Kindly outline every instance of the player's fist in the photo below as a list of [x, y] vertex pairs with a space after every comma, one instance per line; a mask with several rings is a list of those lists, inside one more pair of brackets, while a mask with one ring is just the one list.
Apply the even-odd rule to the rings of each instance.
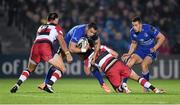
[[68, 63], [70, 63], [74, 60], [73, 59], [70, 52], [68, 51], [64, 54], [66, 54], [66, 59]]
[[84, 53], [89, 49], [89, 43], [87, 43], [86, 46], [81, 47], [81, 52]]
[[127, 62], [127, 61], [131, 55], [131, 54], [126, 53], [122, 55], [121, 59], [123, 62]]

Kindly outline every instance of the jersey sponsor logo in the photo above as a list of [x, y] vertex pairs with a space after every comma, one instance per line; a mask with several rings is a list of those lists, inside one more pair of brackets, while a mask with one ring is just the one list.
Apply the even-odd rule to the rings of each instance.
[[154, 43], [154, 39], [151, 39], [144, 41], [144, 39], [140, 39], [140, 44], [143, 45], [150, 45]]
[[144, 39], [140, 39], [140, 42], [143, 43], [144, 41]]

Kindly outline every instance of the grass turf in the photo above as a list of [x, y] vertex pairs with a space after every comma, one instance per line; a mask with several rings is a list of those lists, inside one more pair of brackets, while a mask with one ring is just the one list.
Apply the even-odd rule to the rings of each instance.
[[[42, 82], [42, 79], [29, 79], [23, 84], [22, 85], [17, 93], [13, 94], [12, 95], [9, 91], [10, 89], [16, 81], [16, 79], [0, 79], [0, 104], [73, 104], [116, 104], [120, 103], [127, 104], [133, 103], [134, 104], [155, 104], [153, 103], [160, 104], [170, 104], [174, 103], [175, 104], [179, 104], [180, 102], [180, 80], [152, 80], [152, 82], [155, 86], [160, 87], [166, 90], [168, 92], [164, 94], [155, 94], [151, 92], [151, 93], [144, 94], [143, 95], [141, 86], [136, 82], [129, 80], [128, 82], [130, 89], [131, 87], [132, 93], [130, 94], [119, 94], [115, 93], [111, 86], [108, 84], [111, 88], [113, 92], [109, 94], [106, 94], [100, 87], [95, 79], [86, 79], [82, 78], [84, 79], [62, 79], [56, 82], [54, 86], [55, 92], [54, 94], [50, 94], [43, 91], [41, 91], [37, 89], [37, 85]], [[108, 83], [107, 79], [105, 83]]]

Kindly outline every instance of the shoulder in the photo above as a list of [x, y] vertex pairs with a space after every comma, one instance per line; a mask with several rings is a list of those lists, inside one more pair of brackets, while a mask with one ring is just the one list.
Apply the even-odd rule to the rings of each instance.
[[62, 35], [63, 35], [63, 31], [61, 26], [60, 25], [56, 25], [55, 28], [58, 33]]
[[148, 24], [143, 24], [142, 27], [144, 30], [150, 30], [154, 27], [152, 25]]
[[55, 28], [56, 30], [61, 31], [62, 31], [62, 27], [60, 25], [56, 25]]

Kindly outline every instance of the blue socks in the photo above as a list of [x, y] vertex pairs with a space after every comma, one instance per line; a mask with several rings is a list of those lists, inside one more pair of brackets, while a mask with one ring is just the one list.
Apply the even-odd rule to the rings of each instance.
[[[95, 68], [92, 72], [92, 73], [94, 76], [98, 81], [100, 85], [103, 85], [104, 81], [102, 76], [98, 68]], [[45, 81], [43, 81], [47, 84], [51, 77], [51, 76], [56, 69], [55, 67], [51, 66], [49, 69], [47, 75], [46, 73]]]
[[128, 78], [124, 78], [123, 81], [123, 83], [127, 83]]
[[48, 73], [47, 73], [44, 81], [46, 85], [48, 83], [53, 73], [56, 69], [55, 67], [51, 66], [48, 71]]
[[104, 81], [102, 76], [98, 68], [94, 68], [94, 69], [95, 70], [91, 71], [94, 76], [95, 78], [96, 76], [96, 78], [101, 86], [102, 84], [103, 86]]
[[149, 80], [149, 75], [150, 75], [149, 71], [145, 72], [142, 72], [142, 77], [146, 79], [148, 82]]

